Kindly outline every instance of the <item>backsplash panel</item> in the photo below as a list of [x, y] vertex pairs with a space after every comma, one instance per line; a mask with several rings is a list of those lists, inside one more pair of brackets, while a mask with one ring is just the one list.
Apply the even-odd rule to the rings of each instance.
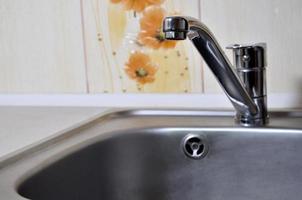
[[[286, 1], [282, 0], [255, 0], [251, 1], [245, 0], [203, 0], [201, 7], [201, 15], [202, 21], [210, 27], [216, 36], [222, 47], [226, 46], [233, 43], [242, 43], [263, 42], [267, 42], [267, 63], [268, 93], [291, 93], [302, 94], [302, 81], [301, 58], [302, 54], [301, 50], [302, 42], [302, 27], [301, 23], [302, 15], [302, 0], [290, 0]], [[220, 87], [212, 75], [209, 69], [205, 66], [205, 83], [206, 93], [222, 93]], [[225, 50], [231, 61], [232, 58], [231, 51]]]
[[[74, 93], [86, 94], [105, 93], [205, 93], [223, 93], [213, 76], [189, 41], [183, 41], [176, 43], [163, 43], [161, 38], [159, 20], [166, 14], [179, 14], [190, 15], [201, 19], [215, 34], [222, 47], [232, 43], [268, 42], [268, 93], [287, 93], [298, 94], [302, 93], [302, 71], [300, 67], [300, 63], [302, 40], [302, 27], [300, 23], [302, 16], [302, 1], [298, 0], [283, 1], [279, 0], [257, 0], [253, 1], [243, 0], [146, 0], [134, 1], [139, 3], [131, 6], [126, 4], [128, 0], [0, 0], [0, 93], [27, 93], [59, 94]], [[227, 55], [232, 59], [231, 52], [226, 51]]]
[[5, 93], [86, 93], [86, 88], [85, 67], [84, 62], [81, 21], [80, 2], [77, 0], [0, 0], [0, 92]]
[[[149, 1], [154, 3], [144, 7], [144, 3], [148, 3], [148, 0], [142, 1], [138, 1], [131, 6], [125, 5], [128, 1], [100, 0], [88, 0], [82, 1], [83, 7], [83, 17], [85, 41], [85, 49], [87, 57], [87, 67], [89, 86], [89, 91], [93, 93], [135, 93], [139, 92], [154, 93], [161, 93], [170, 92], [177, 93], [202, 92], [202, 82], [201, 63], [194, 54], [194, 50], [189, 45], [189, 41], [181, 41], [177, 42], [164, 40], [161, 30], [162, 20], [167, 14], [186, 13], [192, 13], [198, 16], [198, 1], [192, 1], [196, 6], [188, 8], [182, 6], [181, 0]], [[196, 88], [192, 85], [200, 85]]]

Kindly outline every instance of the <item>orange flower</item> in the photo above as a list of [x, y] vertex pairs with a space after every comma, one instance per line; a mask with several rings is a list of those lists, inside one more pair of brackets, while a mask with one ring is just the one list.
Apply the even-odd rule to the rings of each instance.
[[159, 5], [165, 1], [166, 0], [109, 0], [113, 3], [123, 3], [123, 4], [127, 10], [133, 10], [137, 12], [141, 12], [147, 7], [153, 5]]
[[146, 54], [139, 52], [135, 51], [137, 52], [132, 53], [128, 61], [126, 64], [125, 70], [128, 76], [132, 79], [136, 81], [141, 84], [152, 83], [155, 79], [155, 74], [157, 70], [157, 68], [152, 63], [150, 57]]
[[143, 16], [140, 21], [140, 28], [141, 30], [138, 36], [138, 41], [142, 44], [148, 47], [155, 49], [163, 48], [167, 49], [175, 47], [177, 42], [175, 41], [166, 40], [164, 36], [164, 34], [162, 30], [162, 26], [163, 20], [166, 14], [165, 10], [162, 8], [158, 7], [154, 7], [147, 10], [143, 13]]

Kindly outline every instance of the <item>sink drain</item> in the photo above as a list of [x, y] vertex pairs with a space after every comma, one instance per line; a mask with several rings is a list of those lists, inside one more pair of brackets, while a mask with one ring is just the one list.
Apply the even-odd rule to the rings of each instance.
[[183, 148], [184, 152], [186, 155], [187, 156], [194, 159], [200, 159], [205, 157], [208, 151], [208, 147], [205, 136], [198, 135], [192, 134], [188, 134], [183, 140]]

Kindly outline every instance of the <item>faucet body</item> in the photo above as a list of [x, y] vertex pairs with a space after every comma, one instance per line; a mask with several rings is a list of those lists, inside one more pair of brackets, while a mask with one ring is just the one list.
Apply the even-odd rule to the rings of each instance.
[[[254, 91], [256, 84], [252, 84], [254, 88], [251, 88], [249, 84], [243, 84], [236, 73], [234, 71], [232, 66], [211, 31], [203, 23], [196, 19], [191, 17], [178, 16], [166, 17], [163, 26], [163, 31], [165, 34], [166, 39], [175, 40], [183, 40], [189, 37], [213, 73], [237, 112], [236, 117], [236, 121], [240, 124], [246, 126], [257, 126], [267, 124], [266, 97], [262, 100], [258, 100], [259, 96], [254, 96], [249, 93], [248, 88]], [[253, 78], [247, 79], [245, 81], [252, 81]], [[233, 46], [234, 51], [238, 49]], [[244, 73], [244, 68], [243, 70], [239, 71]]]

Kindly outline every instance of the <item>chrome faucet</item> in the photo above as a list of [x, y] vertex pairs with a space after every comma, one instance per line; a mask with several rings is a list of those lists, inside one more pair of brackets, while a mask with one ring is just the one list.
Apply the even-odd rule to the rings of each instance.
[[265, 75], [266, 59], [266, 45], [262, 43], [251, 45], [239, 45], [237, 44], [227, 47], [234, 50], [234, 60], [237, 70], [237, 75], [233, 70], [233, 68], [211, 31], [201, 22], [197, 19], [185, 16], [172, 16], [164, 19], [163, 26], [163, 31], [165, 34], [165, 38], [171, 40], [184, 40], [188, 37], [193, 43], [213, 73], [236, 110], [236, 122], [244, 126], [260, 126], [265, 125], [268, 121], [266, 90], [266, 79]]

